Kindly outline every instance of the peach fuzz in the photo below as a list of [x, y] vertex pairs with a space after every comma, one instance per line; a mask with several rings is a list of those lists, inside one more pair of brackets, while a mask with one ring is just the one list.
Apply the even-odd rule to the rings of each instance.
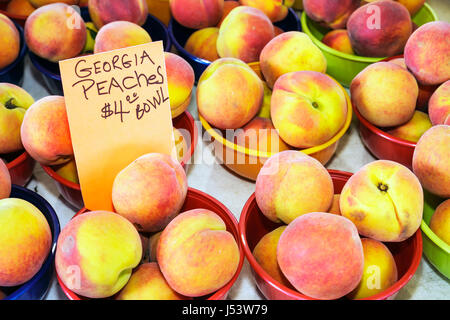
[[[402, 5], [396, 2], [389, 0], [381, 0], [373, 3], [366, 4], [353, 12], [347, 22], [347, 29], [353, 49], [359, 55], [369, 57], [378, 57], [393, 56], [402, 53], [406, 43], [412, 32], [412, 23], [410, 15], [407, 9]], [[374, 16], [374, 12], [380, 17]]]
[[80, 1], [81, 0], [28, 0], [31, 4], [33, 6], [36, 8], [37, 8], [51, 4], [56, 3], [64, 3], [68, 5], [78, 5]]
[[277, 153], [285, 150], [289, 150], [290, 148], [279, 136], [270, 119], [258, 117], [255, 117], [241, 129], [238, 129], [235, 135], [235, 143], [246, 148], [262, 152]]
[[356, 107], [363, 117], [373, 124], [380, 127], [386, 127], [397, 126], [406, 123], [413, 117], [419, 90], [418, 85], [413, 75], [398, 65], [388, 62], [377, 62], [363, 69], [351, 82], [350, 88], [352, 103]]
[[255, 195], [258, 206], [265, 216], [270, 220], [276, 222], [282, 222], [289, 224], [296, 218], [307, 213], [317, 211], [326, 212], [332, 204], [334, 192], [333, 184], [330, 175], [323, 165], [317, 160], [298, 151], [288, 150], [290, 151], [283, 151], [274, 155], [267, 160], [257, 177], [255, 189]]
[[282, 272], [278, 264], [277, 257], [277, 246], [281, 235], [286, 228], [286, 226], [281, 226], [263, 236], [259, 241], [253, 250], [253, 255], [255, 259], [264, 271], [268, 273], [272, 278], [288, 288], [292, 288], [292, 286], [286, 278]]
[[152, 153], [141, 156], [117, 174], [113, 184], [112, 193], [112, 201], [116, 212], [131, 221], [139, 231], [148, 232], [160, 231], [178, 214], [184, 202], [187, 192], [187, 181], [186, 174], [180, 163], [173, 159], [168, 155], [156, 153]]
[[197, 297], [209, 294], [221, 288], [232, 279], [238, 267], [240, 257], [238, 244], [230, 232], [226, 231], [226, 225], [218, 215], [211, 211], [204, 209], [195, 209], [182, 213], [172, 220], [162, 232], [157, 249], [157, 259], [161, 270], [170, 287], [180, 294], [191, 297]]
[[450, 198], [450, 147], [450, 125], [436, 125], [425, 132], [417, 143], [414, 151], [412, 164], [414, 173], [419, 179], [423, 187], [433, 194], [446, 198]]
[[340, 198], [340, 194], [336, 194], [333, 196], [333, 200], [331, 206], [327, 211], [329, 213], [335, 214], [337, 215], [341, 215], [340, 208], [340, 203], [339, 205]]
[[438, 87], [431, 97], [428, 104], [428, 111], [430, 118], [431, 122], [435, 125], [442, 124], [450, 125], [450, 79]]
[[422, 219], [423, 207], [423, 190], [417, 177], [406, 167], [396, 162], [385, 160], [379, 160], [367, 164], [350, 177], [341, 192], [340, 205], [341, 215], [351, 220], [356, 226], [361, 235], [380, 241], [397, 242], [404, 241], [413, 235], [419, 227]]
[[98, 29], [111, 22], [116, 21], [128, 21], [142, 26], [146, 22], [148, 14], [148, 8], [146, 0], [117, 0], [113, 1], [105, 0], [89, 0], [88, 7], [90, 16], [93, 22]]
[[353, 290], [358, 284], [362, 278], [364, 260], [362, 244], [355, 226], [351, 221], [341, 216], [328, 213], [312, 212], [299, 217], [290, 223], [280, 237], [277, 249], [277, 259], [282, 272], [294, 287], [303, 294], [316, 299], [337, 299], [344, 296]]
[[215, 27], [210, 27], [195, 31], [188, 39], [184, 47], [186, 51], [198, 57], [212, 62], [220, 58], [219, 57], [216, 46], [219, 33], [219, 28]]
[[405, 62], [408, 68], [414, 75], [419, 83], [426, 85], [438, 85], [450, 79], [450, 50], [448, 40], [450, 37], [450, 23], [442, 21], [428, 22], [415, 30], [408, 40], [405, 47], [404, 52]]
[[[220, 129], [235, 129], [243, 127], [248, 122], [257, 114], [261, 107], [263, 101], [264, 91], [263, 83], [255, 72], [246, 63], [234, 58], [221, 58], [211, 63], [203, 73], [198, 81], [197, 90], [197, 104], [199, 113], [213, 126]], [[228, 84], [224, 87], [224, 81]]]
[[398, 280], [398, 275], [396, 263], [392, 254], [386, 246], [381, 242], [367, 238], [361, 239], [364, 255], [364, 269], [362, 278], [359, 284], [351, 293], [347, 295], [347, 298], [354, 299], [362, 299], [370, 297], [384, 291], [393, 285]]
[[193, 29], [200, 29], [208, 27], [216, 26], [219, 22], [223, 14], [224, 8], [224, 0], [170, 0], [170, 7], [173, 18], [179, 23], [184, 26]]
[[127, 21], [116, 21], [108, 24], [101, 28], [97, 34], [95, 41], [94, 53], [98, 53], [134, 46], [151, 42], [152, 40], [147, 31], [138, 25]]
[[293, 0], [286, 1], [282, 0], [240, 0], [241, 5], [254, 7], [260, 10], [267, 15], [269, 19], [273, 22], [277, 22], [285, 19], [288, 13], [288, 9], [293, 5]]
[[[263, 49], [259, 58], [261, 70], [269, 87], [272, 88], [279, 77], [284, 74], [296, 71], [315, 71], [325, 73], [327, 66], [327, 62], [322, 52], [305, 33], [296, 31], [290, 31], [277, 36], [270, 41]], [[297, 54], [292, 55], [292, 51]]]
[[219, 35], [217, 41], [217, 50], [220, 57], [228, 57], [237, 58], [247, 63], [258, 61], [261, 52], [267, 43], [274, 38], [275, 34], [273, 25], [269, 18], [260, 10], [249, 6], [240, 6], [233, 9], [224, 20], [219, 30]]
[[191, 100], [191, 93], [194, 86], [195, 78], [194, 70], [188, 62], [181, 57], [175, 54], [168, 52], [164, 52], [167, 77], [169, 96], [172, 118], [176, 117], [183, 113], [188, 107]]
[[[26, 43], [31, 51], [42, 58], [55, 62], [75, 57], [82, 52], [86, 42], [86, 29], [85, 24], [81, 16], [69, 5], [62, 3], [55, 3], [41, 7], [36, 10], [27, 18], [24, 30]], [[72, 25], [66, 22], [70, 16]]]
[[2, 36], [2, 42], [3, 48], [0, 52], [0, 70], [8, 66], [15, 61], [19, 54], [20, 48], [20, 37], [19, 32], [12, 21], [12, 20], [3, 14], [0, 13], [0, 33]]
[[448, 199], [441, 203], [436, 209], [436, 210], [432, 216], [429, 225], [431, 230], [442, 240], [450, 246], [450, 199]]
[[387, 133], [393, 136], [409, 141], [413, 142], [417, 142], [420, 138], [426, 131], [432, 127], [432, 123], [431, 123], [430, 119], [426, 113], [415, 110], [413, 117], [409, 121], [402, 125], [387, 131]]
[[29, 0], [11, 0], [8, 4], [6, 8], [6, 12], [10, 14], [25, 16], [29, 16], [35, 9], [31, 4]]
[[45, 217], [40, 210], [30, 203], [24, 200], [16, 198], [0, 199], [0, 225], [2, 228], [0, 235], [0, 243], [2, 244], [0, 248], [0, 286], [9, 287], [20, 285], [31, 279], [39, 270], [47, 257], [51, 249], [52, 237], [51, 231], [48, 223]]
[[127, 284], [120, 292], [115, 299], [118, 300], [183, 300], [187, 299], [173, 290], [168, 284], [160, 270], [158, 264], [153, 262], [140, 265], [139, 267], [134, 270]]
[[11, 177], [8, 169], [5, 163], [0, 158], [0, 200], [4, 199], [9, 197], [11, 192]]
[[298, 148], [307, 148], [316, 146], [324, 143], [330, 140], [341, 129], [345, 122], [347, 116], [348, 108], [346, 98], [343, 90], [336, 81], [332, 79], [327, 75], [319, 72], [309, 71], [299, 71], [285, 74], [280, 77], [276, 82], [273, 89], [271, 101], [271, 118], [275, 127], [279, 132], [280, 137], [287, 143], [292, 146]]
[[68, 120], [67, 115], [64, 97], [60, 96], [48, 96], [37, 101], [26, 111], [21, 128], [21, 137], [24, 148], [35, 160], [44, 165], [56, 165], [65, 163], [71, 160], [73, 155], [73, 151]]
[[217, 25], [218, 29], [220, 27], [223, 21], [226, 17], [231, 11], [233, 9], [241, 5], [239, 3], [238, 1], [228, 0], [229, 1], [224, 1], [223, 12], [222, 16], [220, 20]]
[[324, 37], [323, 36], [322, 42], [328, 46], [336, 50], [344, 53], [351, 54], [353, 55], [354, 53], [353, 49], [351, 45], [350, 39], [346, 30], [344, 29], [339, 29], [328, 32]]
[[343, 0], [339, 1], [317, 0], [303, 0], [303, 7], [309, 18], [320, 23], [325, 26], [329, 28], [336, 29], [340, 29], [345, 28], [347, 20], [354, 11], [360, 6], [361, 0]]

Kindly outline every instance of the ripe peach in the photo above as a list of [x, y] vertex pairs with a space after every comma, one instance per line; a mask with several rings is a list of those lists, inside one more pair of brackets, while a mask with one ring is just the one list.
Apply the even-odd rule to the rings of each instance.
[[113, 184], [112, 195], [112, 201], [116, 212], [126, 218], [134, 224], [139, 231], [150, 232], [158, 231], [164, 228], [179, 212], [184, 202], [187, 192], [187, 181], [185, 172], [180, 163], [173, 159], [167, 155], [154, 153], [141, 156], [117, 174]]
[[350, 89], [352, 102], [357, 108], [363, 117], [376, 126], [384, 127], [397, 126], [405, 123], [413, 117], [416, 106], [418, 94], [418, 85], [413, 75], [398, 65], [388, 62], [379, 62], [368, 66], [359, 73], [351, 82]]
[[273, 28], [274, 26], [274, 32], [275, 36], [277, 36], [285, 32], [284, 31], [284, 30], [274, 25]]
[[0, 158], [0, 200], [6, 198], [10, 197], [11, 187], [11, 177], [8, 168], [7, 168], [5, 163]]
[[428, 107], [428, 111], [431, 121], [433, 125], [442, 124], [450, 125], [450, 80], [447, 80], [446, 82], [439, 86], [436, 90], [432, 95], [429, 101]]
[[410, 15], [407, 9], [402, 5], [394, 1], [388, 0], [381, 0], [373, 3], [366, 4], [353, 12], [347, 22], [347, 29], [353, 49], [358, 55], [370, 57], [383, 57], [396, 55], [402, 53], [406, 43], [412, 32], [412, 24]]
[[213, 212], [205, 209], [195, 209], [182, 213], [173, 219], [163, 231], [160, 238], [157, 250], [157, 259], [161, 270], [170, 287], [180, 294], [191, 297], [197, 297], [209, 294], [219, 289], [231, 280], [238, 268], [240, 256], [238, 245], [232, 234], [227, 231], [225, 224], [221, 218]]
[[279, 240], [277, 250], [277, 257], [279, 265], [283, 273], [290, 282], [299, 292], [316, 299], [336, 299], [342, 297], [352, 291], [358, 284], [362, 278], [364, 260], [362, 244], [355, 225], [349, 220], [341, 216], [328, 213], [312, 212], [298, 217], [288, 225]]
[[73, 151], [68, 120], [67, 115], [64, 97], [60, 96], [49, 96], [41, 99], [34, 103], [26, 112], [21, 127], [21, 137], [23, 145], [27, 152], [38, 162], [45, 165], [56, 165], [65, 163], [71, 160], [73, 156]]
[[256, 201], [260, 209], [266, 217], [272, 221], [277, 222], [283, 221], [284, 223], [288, 224], [299, 216], [310, 212], [319, 211], [326, 212], [330, 207], [332, 203], [334, 192], [332, 181], [330, 175], [323, 165], [317, 160], [298, 151], [288, 150], [290, 151], [283, 151], [274, 155], [267, 160], [257, 177], [255, 191]]
[[450, 199], [448, 199], [441, 203], [436, 209], [434, 213], [431, 218], [429, 226], [434, 233], [447, 244], [450, 245]]
[[420, 10], [424, 4], [426, 0], [395, 0], [406, 7], [410, 14], [412, 16]]
[[216, 46], [219, 33], [219, 28], [215, 27], [210, 27], [195, 31], [188, 39], [185, 45], [185, 50], [199, 58], [207, 60], [212, 62], [220, 58], [219, 57]]
[[322, 41], [323, 43], [332, 48], [341, 52], [354, 55], [354, 53], [353, 49], [351, 45], [350, 39], [346, 30], [344, 29], [337, 29], [327, 33], [323, 38]]
[[152, 40], [147, 31], [138, 25], [127, 21], [116, 21], [108, 24], [101, 28], [97, 34], [95, 41], [94, 53], [104, 52], [127, 47], [134, 46], [151, 42]]
[[340, 194], [335, 194], [333, 197], [332, 205], [331, 206], [327, 211], [329, 213], [335, 214], [337, 215], [341, 215], [340, 208]]
[[244, 6], [240, 6], [233, 9], [224, 20], [219, 30], [219, 35], [217, 41], [217, 50], [220, 57], [228, 57], [237, 58], [247, 63], [258, 61], [261, 51], [265, 46], [275, 35], [273, 25], [269, 18], [260, 10], [252, 7]]
[[425, 132], [417, 143], [414, 151], [412, 164], [414, 172], [419, 179], [423, 187], [432, 193], [445, 198], [450, 198], [450, 163], [448, 160], [450, 157], [450, 129], [450, 125], [436, 125]]
[[78, 5], [80, 1], [81, 0], [28, 0], [31, 4], [33, 6], [36, 8], [37, 8], [51, 4], [60, 2], [69, 5]]
[[224, 1], [223, 13], [221, 18], [217, 25], [218, 29], [220, 27], [223, 21], [226, 17], [231, 11], [233, 9], [241, 5], [239, 3], [238, 1], [231, 0], [227, 0], [229, 1]]
[[357, 227], [360, 234], [379, 241], [397, 242], [406, 240], [414, 234], [420, 226], [423, 210], [423, 190], [417, 177], [406, 167], [396, 162], [385, 160], [378, 160], [365, 165], [348, 180], [341, 192], [340, 205], [341, 215], [353, 221]]
[[74, 159], [73, 159], [68, 162], [61, 165], [54, 166], [53, 168], [56, 173], [63, 178], [76, 184], [79, 184], [79, 179], [76, 164]]
[[260, 10], [269, 17], [272, 22], [277, 22], [285, 19], [288, 13], [288, 9], [293, 5], [293, 0], [286, 1], [280, 0], [240, 0], [241, 5], [254, 7]]
[[[296, 71], [315, 71], [325, 73], [327, 66], [327, 62], [322, 52], [305, 33], [294, 31], [290, 31], [277, 36], [266, 45], [262, 51], [259, 59], [262, 73], [270, 88], [273, 88], [276, 81], [283, 74]], [[291, 54], [295, 51], [295, 55]]]
[[55, 261], [56, 270], [63, 283], [71, 290], [77, 294], [91, 298], [105, 298], [113, 295], [123, 288], [130, 278], [133, 268], [137, 266], [141, 260], [142, 250], [141, 240], [137, 231], [129, 221], [117, 214], [105, 211], [92, 211], [75, 217], [63, 228], [58, 239]]
[[[217, 128], [224, 129], [234, 129], [241, 128], [253, 118], [258, 112], [262, 104], [264, 92], [263, 83], [254, 71], [246, 63], [234, 58], [221, 58], [210, 64], [200, 77], [197, 87], [197, 104], [199, 113], [212, 125]], [[227, 85], [223, 86], [225, 80]]]
[[216, 26], [222, 17], [224, 8], [224, 0], [170, 0], [170, 7], [172, 15], [177, 22], [186, 27], [193, 29], [200, 29], [208, 27]]
[[86, 29], [85, 24], [82, 18], [75, 9], [68, 5], [63, 3], [55, 3], [41, 7], [36, 10], [27, 18], [24, 29], [26, 42], [30, 50], [37, 55], [43, 58], [54, 62], [75, 57], [82, 52], [86, 41]]
[[20, 35], [12, 20], [3, 14], [0, 13], [0, 34], [2, 34], [2, 42], [3, 48], [0, 52], [0, 70], [8, 66], [15, 61], [19, 54], [20, 48]]
[[323, 25], [330, 28], [334, 29], [338, 29], [345, 28], [347, 20], [350, 16], [359, 6], [361, 1], [359, 0], [346, 0], [338, 1], [316, 0], [303, 0], [303, 7], [308, 17], [315, 21], [319, 22]]
[[95, 25], [99, 29], [110, 22], [119, 21], [128, 21], [142, 26], [146, 22], [148, 14], [148, 8], [146, 0], [117, 0], [113, 1], [105, 0], [89, 0], [88, 7], [90, 16]]
[[6, 12], [10, 14], [19, 15], [28, 17], [35, 9], [31, 4], [29, 0], [11, 0], [8, 4], [6, 8]]
[[432, 123], [431, 123], [430, 119], [426, 113], [419, 111], [415, 111], [413, 117], [409, 121], [404, 124], [387, 131], [387, 133], [393, 136], [406, 140], [413, 142], [417, 142], [420, 138], [428, 129], [432, 127]]
[[448, 42], [450, 35], [450, 23], [443, 21], [436, 21], [427, 23], [418, 28], [410, 37], [407, 42], [404, 51], [405, 62], [408, 68], [414, 75], [419, 83], [427, 85], [438, 85], [450, 79], [450, 52]]

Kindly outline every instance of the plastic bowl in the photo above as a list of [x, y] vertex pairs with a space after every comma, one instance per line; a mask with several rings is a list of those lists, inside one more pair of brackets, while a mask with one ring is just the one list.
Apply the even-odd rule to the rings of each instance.
[[22, 27], [16, 22], [14, 23], [19, 32], [21, 45], [20, 49], [19, 54], [15, 61], [8, 66], [0, 70], [0, 82], [12, 83], [19, 86], [22, 82], [23, 77], [24, 73], [24, 63], [25, 57], [28, 51], [27, 45], [26, 45], [24, 37], [24, 32]]
[[[51, 94], [56, 95], [63, 95], [63, 92], [59, 64], [47, 60], [39, 57], [30, 51], [29, 55], [32, 63], [37, 70], [42, 74], [45, 83]], [[169, 51], [171, 47], [171, 41], [166, 27], [163, 23], [153, 16], [149, 14], [145, 23], [142, 27], [148, 32], [154, 42], [155, 41], [162, 40], [164, 45], [164, 50]], [[86, 22], [91, 21], [91, 19], [87, 8], [83, 7], [81, 10], [81, 15]]]
[[[313, 300], [313, 299], [281, 284], [275, 280], [266, 272], [262, 268], [257, 262], [252, 253], [254, 248], [263, 236], [282, 225], [273, 222], [266, 218], [259, 209], [255, 199], [255, 194], [253, 194], [246, 203], [242, 211], [239, 223], [239, 229], [241, 240], [245, 255], [250, 264], [252, 273], [258, 288], [267, 299], [276, 300]], [[422, 254], [422, 237], [419, 229], [413, 236], [402, 242], [397, 242], [385, 243], [393, 255], [397, 266], [399, 280], [389, 288], [378, 294], [367, 298], [367, 300], [383, 300], [395, 298], [397, 292], [409, 282], [415, 273], [420, 263]], [[353, 173], [334, 170], [328, 170], [333, 180], [335, 193], [340, 193], [343, 187]]]
[[[263, 165], [274, 153], [268, 152], [263, 152], [256, 150], [243, 147], [234, 143], [226, 138], [226, 132], [213, 128], [199, 113], [199, 117], [203, 127], [208, 133], [214, 141], [214, 153], [219, 162], [225, 165], [226, 167], [240, 176], [250, 180], [255, 181], [259, 172]], [[339, 140], [345, 133], [351, 124], [352, 116], [352, 110], [351, 101], [345, 89], [338, 84], [342, 90], [346, 98], [348, 107], [347, 117], [344, 125], [336, 135], [328, 141], [320, 145], [306, 149], [298, 150], [317, 159], [324, 165], [332, 158], [337, 148]], [[257, 74], [261, 76], [259, 69], [259, 63], [251, 63], [250, 66]]]
[[[75, 208], [79, 209], [84, 207], [80, 185], [66, 179], [57, 174], [52, 167], [41, 165], [44, 170], [54, 181], [59, 192], [66, 201]], [[192, 116], [189, 112], [185, 111], [185, 112], [173, 120], [173, 124], [174, 128], [181, 129], [188, 144], [188, 151], [182, 163], [182, 164], [186, 171], [191, 158], [194, 153], [198, 138], [198, 130], [195, 124], [194, 118]]]
[[[184, 47], [189, 37], [193, 33], [198, 30], [187, 28], [179, 24], [176, 20], [172, 18], [169, 23], [168, 29], [172, 41], [179, 55], [185, 59], [191, 65], [194, 70], [196, 82], [198, 80], [205, 69], [209, 66], [211, 62], [207, 60], [199, 58], [185, 50]], [[300, 21], [297, 15], [294, 10], [290, 9], [289, 10], [288, 16], [283, 20], [274, 24], [276, 26], [280, 28], [285, 31], [301, 31]]]
[[3, 2], [1, 3], [0, 4], [0, 13], [5, 15], [18, 24], [23, 27], [28, 16], [13, 14], [10, 13], [6, 11], [6, 10], [8, 3], [9, 2]]
[[17, 185], [24, 186], [28, 183], [32, 176], [35, 165], [35, 161], [28, 153], [24, 151], [18, 152], [5, 155], [0, 155], [6, 162], [7, 167], [9, 171], [11, 177], [12, 183]]
[[438, 205], [444, 201], [445, 199], [436, 196], [426, 191], [425, 190], [424, 195], [425, 202], [424, 207], [423, 219], [421, 223], [421, 227], [423, 238], [423, 251], [425, 256], [428, 260], [441, 274], [450, 279], [450, 246], [442, 240], [432, 231], [428, 225], [433, 214]]
[[[240, 255], [240, 259], [237, 271], [233, 277], [225, 286], [213, 293], [207, 296], [199, 298], [197, 299], [218, 300], [225, 300], [231, 288], [237, 279], [241, 271], [244, 261], [244, 252], [241, 244], [239, 238], [238, 224], [236, 219], [232, 213], [220, 202], [206, 193], [193, 188], [189, 188], [185, 202], [180, 212], [201, 208], [211, 210], [220, 216], [226, 224], [227, 231], [231, 232], [239, 246]], [[90, 299], [76, 294], [65, 286], [57, 274], [58, 281], [63, 291], [70, 300], [85, 300]], [[82, 208], [75, 216], [88, 212], [89, 210]]]
[[[361, 71], [369, 65], [384, 59], [386, 57], [365, 57], [343, 53], [332, 48], [324, 44], [321, 40], [329, 30], [321, 26], [317, 23], [313, 21], [303, 11], [301, 18], [301, 25], [304, 32], [309, 35], [312, 40], [322, 51], [327, 61], [327, 73], [336, 79], [343, 85], [347, 87], [349, 86], [353, 78]], [[413, 22], [420, 26], [428, 22], [434, 21], [438, 20], [437, 16], [433, 9], [426, 3], [412, 18]]]
[[52, 245], [50, 253], [44, 262], [41, 268], [35, 276], [27, 282], [17, 287], [9, 288], [1, 288], [8, 295], [3, 299], [8, 300], [38, 300], [43, 298], [47, 292], [53, 277], [54, 267], [54, 258], [56, 250], [56, 244], [60, 231], [60, 223], [55, 211], [49, 203], [42, 197], [38, 194], [30, 190], [13, 184], [10, 198], [19, 198], [28, 201], [39, 209], [45, 216], [49, 224], [52, 235]]

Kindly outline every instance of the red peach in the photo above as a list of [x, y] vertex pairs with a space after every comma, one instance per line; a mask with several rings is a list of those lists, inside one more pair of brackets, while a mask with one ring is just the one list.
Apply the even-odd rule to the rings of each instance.
[[219, 33], [219, 28], [213, 27], [198, 30], [191, 35], [188, 39], [185, 45], [185, 50], [199, 58], [207, 60], [212, 62], [220, 58], [219, 57], [216, 46]]
[[0, 33], [2, 36], [2, 44], [3, 48], [0, 52], [0, 70], [8, 66], [15, 61], [19, 54], [20, 46], [20, 36], [18, 31], [11, 19], [4, 15], [0, 13]]
[[433, 125], [442, 124], [450, 125], [450, 79], [438, 87], [429, 100], [428, 111], [431, 121]]
[[0, 200], [6, 198], [10, 197], [11, 187], [11, 177], [8, 168], [7, 168], [5, 163], [0, 158]]
[[221, 18], [217, 26], [219, 29], [223, 21], [226, 17], [231, 11], [233, 9], [241, 5], [239, 3], [238, 1], [231, 0], [227, 1], [224, 1], [223, 13]]
[[99, 29], [110, 22], [119, 21], [128, 21], [142, 26], [146, 22], [148, 14], [148, 8], [146, 0], [117, 0], [113, 1], [105, 0], [89, 0], [88, 7], [90, 16], [95, 25]]
[[316, 0], [303, 0], [303, 7], [308, 17], [315, 21], [319, 22], [325, 26], [334, 29], [338, 29], [345, 28], [346, 23], [351, 14], [359, 7], [361, 0], [344, 0], [338, 1]]
[[183, 26], [193, 29], [200, 29], [208, 27], [216, 26], [222, 17], [224, 8], [224, 0], [170, 0], [170, 8], [174, 19]]
[[19, 15], [28, 17], [35, 9], [31, 4], [29, 0], [11, 0], [8, 4], [6, 8], [6, 12], [10, 14]]
[[288, 11], [289, 7], [293, 5], [293, 1], [275, 0], [240, 0], [241, 5], [254, 7], [264, 12], [272, 22], [277, 22], [282, 20], [286, 18]]
[[354, 53], [353, 49], [351, 45], [350, 39], [346, 30], [344, 29], [337, 29], [327, 33], [323, 38], [322, 41], [323, 43], [332, 48], [341, 52], [354, 55]]

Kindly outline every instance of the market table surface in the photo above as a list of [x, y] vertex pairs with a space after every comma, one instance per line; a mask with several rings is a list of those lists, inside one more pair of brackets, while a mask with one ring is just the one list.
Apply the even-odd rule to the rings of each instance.
[[[197, 148], [187, 174], [189, 186], [206, 192], [220, 201], [230, 209], [238, 220], [242, 209], [249, 196], [254, 192], [255, 184], [232, 173], [223, 166], [214, 162], [209, 139], [203, 139], [204, 135], [200, 133]], [[448, 299], [450, 295], [450, 281], [438, 273], [423, 256], [415, 276], [399, 293], [395, 299]], [[357, 120], [354, 118], [348, 131], [341, 140], [336, 154], [328, 164], [326, 168], [353, 172], [375, 159], [364, 147], [358, 134], [357, 125]], [[45, 198], [56, 209], [62, 229], [77, 211], [70, 207], [60, 197], [53, 180], [37, 165], [35, 169], [33, 178], [26, 187], [37, 192]], [[248, 262], [246, 261], [239, 278], [229, 293], [228, 299], [239, 300], [259, 300], [264, 298], [257, 288], [253, 279]], [[49, 95], [38, 72], [32, 66], [27, 57], [23, 87], [30, 92], [36, 100]], [[436, 12], [440, 20], [450, 21], [450, 6], [448, 0], [427, 0]], [[59, 299], [67, 299], [56, 280], [55, 276], [46, 298], [50, 300]], [[198, 121], [198, 115], [194, 95], [188, 110], [194, 117]], [[201, 125], [199, 121], [197, 125], [201, 131]]]

